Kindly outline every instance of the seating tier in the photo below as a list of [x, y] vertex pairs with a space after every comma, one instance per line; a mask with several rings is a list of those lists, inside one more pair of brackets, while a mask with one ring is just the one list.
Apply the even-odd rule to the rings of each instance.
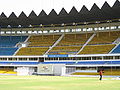
[[115, 41], [119, 36], [120, 38], [120, 31], [114, 31], [110, 32], [100, 32], [96, 33], [96, 36], [87, 44], [110, 44]]
[[58, 40], [61, 35], [39, 35], [37, 36], [31, 36], [28, 41], [29, 43], [30, 41], [29, 47], [33, 47], [37, 46], [38, 47], [42, 46], [46, 47], [44, 46], [48, 47], [46, 46], [51, 46]]
[[0, 56], [5, 55], [12, 55], [16, 52], [18, 48], [14, 47], [15, 48], [11, 48], [7, 47], [9, 48], [2, 48], [4, 47], [0, 48]]
[[120, 53], [120, 45], [119, 45], [110, 53]]
[[17, 43], [22, 42], [24, 42], [27, 38], [29, 36], [0, 36], [0, 47], [14, 47]]
[[65, 35], [61, 41], [59, 42], [58, 46], [65, 46], [78, 45], [83, 45], [90, 37], [93, 33], [87, 33], [85, 34], [65, 34]]
[[107, 45], [88, 45], [78, 54], [105, 54], [109, 53], [112, 49], [113, 48], [115, 47], [115, 44], [109, 44]]
[[18, 51], [16, 55], [42, 55], [50, 48], [46, 47], [24, 47], [26, 48], [21, 48], [19, 51], [19, 53]]
[[49, 53], [50, 54], [76, 54], [81, 47], [82, 46], [56, 46], [58, 47], [54, 47]]

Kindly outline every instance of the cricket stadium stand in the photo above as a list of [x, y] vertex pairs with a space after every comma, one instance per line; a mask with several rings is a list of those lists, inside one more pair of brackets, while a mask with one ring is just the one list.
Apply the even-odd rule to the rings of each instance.
[[119, 0], [116, 0], [113, 6], [110, 6], [106, 1], [100, 9], [97, 5], [98, 4], [94, 4], [89, 11], [84, 4], [79, 13], [74, 6], [69, 13], [63, 8], [61, 10], [58, 15], [53, 8], [48, 15], [43, 9], [38, 16], [33, 10], [28, 16], [22, 11], [18, 17], [17, 17], [13, 11], [8, 18], [3, 11], [0, 16], [0, 75], [31, 75], [35, 74], [40, 75], [92, 75], [98, 75], [99, 70], [104, 70], [104, 75], [112, 75], [119, 76], [120, 74], [120, 17], [120, 4]]

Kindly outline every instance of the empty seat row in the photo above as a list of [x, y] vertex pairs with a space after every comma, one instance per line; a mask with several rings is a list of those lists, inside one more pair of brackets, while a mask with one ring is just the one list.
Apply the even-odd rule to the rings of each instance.
[[120, 53], [120, 44], [111, 52], [112, 53]]
[[12, 48], [8, 47], [10, 48], [2, 48], [4, 47], [0, 48], [0, 55], [12, 55], [16, 52], [18, 48], [16, 47]]
[[115, 46], [115, 44], [106, 44], [104, 45], [89, 45], [85, 46], [85, 48], [78, 54], [106, 54], [110, 52]]
[[51, 46], [58, 40], [61, 35], [39, 35], [35, 36], [31, 36], [28, 40], [29, 44], [29, 47], [39, 46], [37, 47], [41, 46], [45, 47], [46, 46]]
[[27, 38], [29, 36], [0, 36], [0, 47], [14, 47], [17, 43], [22, 42], [24, 42]]
[[26, 48], [22, 48], [15, 54], [18, 55], [42, 55], [50, 48], [46, 47], [24, 47]]
[[115, 41], [119, 36], [120, 38], [120, 31], [111, 31], [109, 32], [97, 32], [96, 35], [88, 44], [110, 44]]

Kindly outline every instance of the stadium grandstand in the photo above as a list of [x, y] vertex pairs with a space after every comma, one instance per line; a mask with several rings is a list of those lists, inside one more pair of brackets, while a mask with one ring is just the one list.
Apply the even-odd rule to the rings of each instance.
[[120, 2], [117, 0], [112, 7], [111, 7], [106, 1], [100, 9], [95, 3], [89, 11], [84, 5], [81, 9], [79, 13], [74, 6], [68, 14], [64, 8], [62, 8], [58, 15], [54, 9], [47, 15], [43, 9], [38, 16], [33, 10], [28, 16], [23, 12], [17, 17], [13, 11], [8, 18], [3, 12], [0, 16], [0, 75], [31, 75], [35, 74], [46, 75], [64, 75], [68, 74], [75, 75], [97, 75], [99, 70], [102, 69], [105, 71], [104, 75], [116, 75], [114, 76], [120, 75]]

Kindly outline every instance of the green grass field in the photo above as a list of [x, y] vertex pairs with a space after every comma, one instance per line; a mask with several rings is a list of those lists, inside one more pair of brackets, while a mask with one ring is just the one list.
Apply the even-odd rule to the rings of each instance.
[[55, 76], [0, 76], [0, 90], [120, 90], [120, 80], [114, 80], [111, 78], [102, 78], [105, 79], [101, 81], [97, 80], [100, 78], [98, 77], [93, 77], [95, 78], [89, 77], [71, 77]]

